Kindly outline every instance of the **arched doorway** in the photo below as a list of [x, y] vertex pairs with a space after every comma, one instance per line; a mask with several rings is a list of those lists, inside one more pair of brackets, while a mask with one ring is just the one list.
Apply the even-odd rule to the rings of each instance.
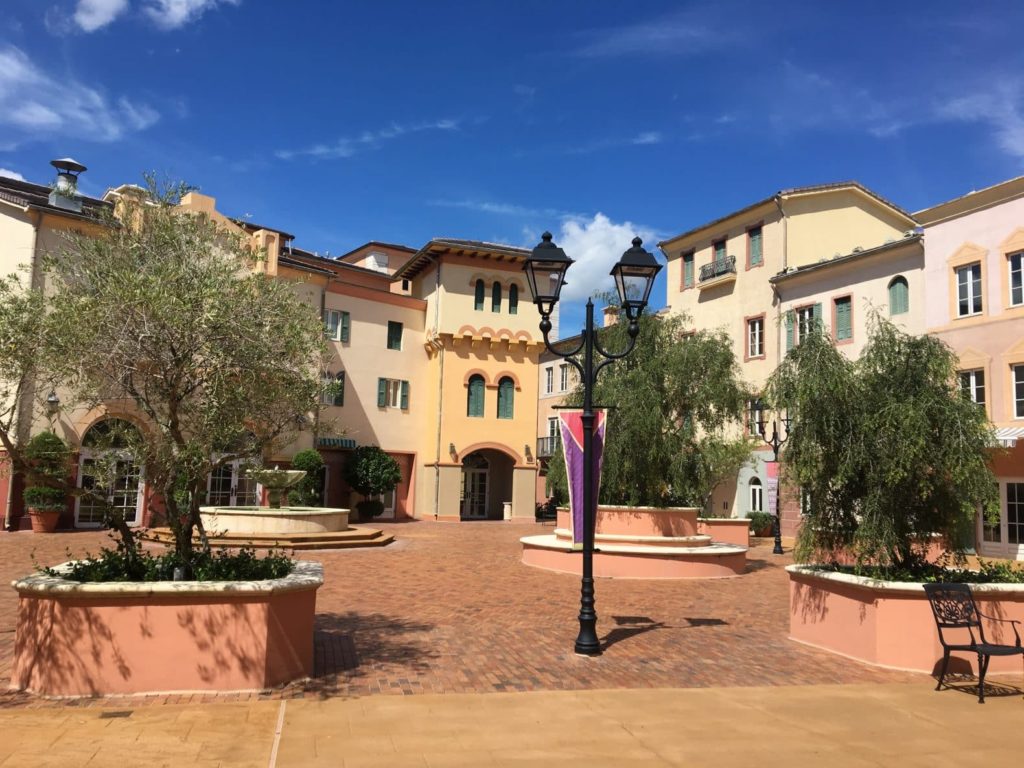
[[487, 459], [481, 452], [477, 451], [470, 454], [462, 460], [462, 486], [460, 515], [462, 519], [486, 519], [488, 506], [488, 483], [490, 467]]
[[75, 527], [101, 527], [108, 511], [123, 514], [128, 526], [140, 525], [142, 515], [144, 482], [141, 468], [135, 460], [130, 446], [141, 444], [141, 435], [134, 425], [122, 419], [111, 418], [101, 420], [90, 427], [83, 438], [79, 458], [78, 487], [84, 491], [76, 498], [75, 513]]

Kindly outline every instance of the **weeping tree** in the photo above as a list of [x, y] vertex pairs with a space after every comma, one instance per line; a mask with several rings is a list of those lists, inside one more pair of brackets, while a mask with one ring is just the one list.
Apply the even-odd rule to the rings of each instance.
[[910, 336], [876, 313], [869, 318], [869, 340], [859, 359], [853, 362], [839, 353], [822, 329], [814, 329], [793, 348], [768, 382], [765, 395], [777, 407], [786, 407], [793, 422], [784, 453], [784, 479], [804, 493], [806, 517], [797, 537], [796, 556], [800, 561], [831, 562], [841, 553], [854, 556], [858, 564], [896, 570], [910, 568], [921, 561], [931, 536], [938, 533], [953, 553], [971, 545], [977, 512], [993, 509], [997, 502], [995, 479], [989, 467], [991, 444], [990, 426], [983, 409], [963, 397], [957, 385], [957, 356], [946, 344], [932, 336]]
[[122, 450], [130, 450], [144, 468], [147, 485], [161, 497], [181, 562], [188, 570], [192, 562], [194, 533], [198, 533], [203, 550], [210, 549], [199, 514], [209, 473], [217, 466], [240, 458], [257, 462], [273, 448], [289, 443], [317, 406], [325, 360], [322, 326], [315, 310], [301, 301], [289, 283], [253, 270], [261, 256], [242, 235], [202, 215], [187, 212], [175, 205], [185, 188], [150, 185], [149, 196], [126, 200], [100, 236], [71, 236], [67, 245], [45, 260], [46, 279], [52, 295], [51, 352], [58, 359], [74, 362], [71, 384], [75, 401], [87, 404], [127, 402], [141, 423], [136, 438], [121, 436]]
[[[640, 319], [640, 332], [636, 346], [629, 356], [602, 370], [594, 390], [594, 404], [612, 406], [609, 411], [599, 501], [606, 504], [660, 506], [687, 505], [705, 508], [716, 486], [733, 477], [748, 458], [753, 445], [739, 435], [747, 401], [753, 395], [740, 378], [730, 339], [723, 331], [686, 331], [686, 318], [679, 315], [657, 316], [645, 312]], [[626, 347], [628, 322], [622, 316], [618, 323], [600, 330], [600, 345], [614, 351]], [[557, 498], [567, 498], [565, 468], [560, 445], [550, 463], [549, 482]], [[580, 385], [566, 398], [566, 405], [581, 407], [584, 395]]]

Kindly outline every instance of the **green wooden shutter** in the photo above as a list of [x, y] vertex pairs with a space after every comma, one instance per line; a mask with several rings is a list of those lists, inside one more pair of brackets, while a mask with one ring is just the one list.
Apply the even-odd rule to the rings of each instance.
[[350, 315], [347, 311], [341, 313], [340, 332], [340, 340], [346, 343], [350, 341]]
[[905, 279], [901, 277], [897, 277], [890, 283], [889, 290], [890, 315], [902, 314], [909, 311], [909, 292], [907, 283]]
[[749, 245], [750, 251], [750, 265], [755, 266], [760, 265], [762, 261], [762, 229], [759, 227], [750, 230], [748, 234], [750, 239]]
[[509, 313], [513, 315], [517, 314], [518, 302], [518, 285], [512, 284], [509, 289]]
[[505, 377], [499, 383], [498, 393], [497, 414], [498, 418], [507, 419], [513, 418], [514, 383], [512, 379]]
[[786, 312], [785, 318], [786, 350], [789, 351], [794, 346], [794, 322], [795, 320], [793, 311], [791, 310]]
[[484, 294], [485, 288], [483, 280], [477, 280], [475, 286], [474, 310], [482, 311], [484, 307]]
[[386, 407], [387, 403], [387, 380], [383, 378], [378, 378], [377, 403], [378, 407]]
[[337, 373], [335, 380], [335, 390], [333, 400], [333, 405], [338, 406], [343, 406], [344, 402], [344, 393], [346, 381], [346, 375], [344, 371]]
[[813, 323], [815, 330], [820, 330], [824, 327], [823, 318], [822, 303], [816, 303], [813, 308]]
[[694, 280], [694, 253], [690, 253], [683, 256], [684, 280], [684, 287], [692, 287]]
[[494, 282], [492, 286], [492, 292], [491, 311], [496, 313], [501, 311], [502, 289], [499, 282]]
[[467, 415], [473, 417], [482, 417], [484, 414], [484, 403], [485, 389], [484, 380], [480, 375], [475, 375], [470, 378], [468, 387], [467, 398]]
[[852, 338], [852, 323], [851, 300], [848, 296], [835, 301], [835, 337], [837, 341], [848, 340]]
[[402, 410], [408, 410], [409, 386], [409, 382], [406, 380], [401, 381], [400, 402], [400, 406]]

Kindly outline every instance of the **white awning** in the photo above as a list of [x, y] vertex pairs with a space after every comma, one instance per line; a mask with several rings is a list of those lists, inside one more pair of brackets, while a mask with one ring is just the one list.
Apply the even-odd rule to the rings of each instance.
[[993, 430], [993, 436], [998, 444], [1003, 447], [1010, 448], [1014, 448], [1019, 439], [1024, 439], [1024, 427], [1006, 427]]

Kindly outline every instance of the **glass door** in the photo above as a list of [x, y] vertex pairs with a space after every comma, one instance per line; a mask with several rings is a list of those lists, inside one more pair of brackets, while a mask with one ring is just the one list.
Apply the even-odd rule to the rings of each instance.
[[[106, 513], [121, 513], [129, 526], [140, 525], [142, 515], [143, 483], [141, 468], [129, 459], [94, 455], [89, 449], [83, 449], [79, 459], [78, 487], [87, 492], [77, 497], [75, 512], [75, 527], [99, 527], [104, 525]], [[97, 473], [103, 471], [109, 473], [108, 478], [99, 477]]]
[[465, 519], [486, 519], [487, 497], [487, 469], [463, 469], [463, 503], [461, 516]]

